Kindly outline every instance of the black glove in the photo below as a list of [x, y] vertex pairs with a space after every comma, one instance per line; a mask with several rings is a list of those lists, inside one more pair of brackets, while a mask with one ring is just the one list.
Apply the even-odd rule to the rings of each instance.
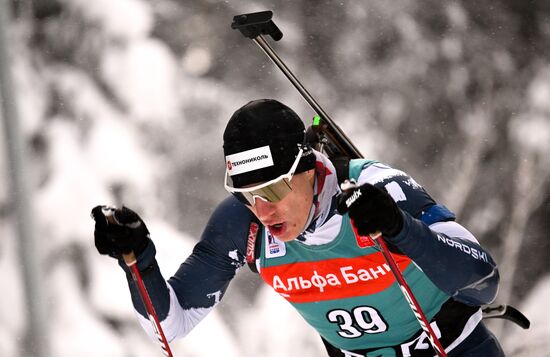
[[364, 184], [360, 186], [347, 182], [348, 186], [343, 192], [338, 201], [338, 210], [340, 214], [348, 213], [358, 233], [363, 236], [373, 234], [379, 231], [386, 237], [392, 237], [398, 234], [401, 230], [403, 226], [403, 218], [400, 210], [394, 200], [386, 191], [374, 186], [370, 184]]
[[144, 222], [135, 212], [124, 206], [119, 209], [106, 206], [96, 206], [91, 210], [91, 215], [95, 222], [94, 239], [95, 237], [95, 246], [100, 254], [106, 254], [112, 257], [119, 259], [124, 255], [133, 251], [137, 256], [144, 251], [149, 241], [149, 232]]

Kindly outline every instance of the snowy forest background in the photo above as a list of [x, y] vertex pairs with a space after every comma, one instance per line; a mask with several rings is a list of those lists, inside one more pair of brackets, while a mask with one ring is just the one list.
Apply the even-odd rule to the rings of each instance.
[[[273, 47], [368, 158], [377, 159], [407, 171], [439, 201], [447, 205], [492, 253], [500, 265], [502, 284], [497, 301], [517, 306], [531, 319], [532, 327], [526, 332], [510, 322], [490, 324], [510, 356], [550, 356], [550, 326], [547, 302], [550, 297], [550, 269], [548, 264], [550, 223], [550, 2], [509, 0], [482, 2], [379, 0], [341, 2], [312, 0], [239, 1], [127, 0], [2, 0], [9, 6], [7, 39], [17, 112], [25, 146], [25, 160], [41, 283], [40, 296], [25, 297], [14, 220], [14, 192], [10, 184], [5, 134], [0, 149], [0, 269], [2, 292], [0, 307], [0, 356], [161, 356], [159, 346], [146, 338], [133, 314], [123, 272], [112, 259], [98, 255], [93, 244], [93, 223], [88, 214], [96, 204], [123, 204], [133, 208], [144, 218], [158, 247], [158, 261], [166, 277], [173, 273], [191, 250], [212, 210], [225, 195], [222, 184], [224, 165], [220, 138], [226, 122], [235, 109], [254, 98], [277, 98], [294, 108], [307, 123], [315, 114], [259, 49], [229, 26], [235, 14], [271, 9], [285, 37]], [[243, 268], [221, 304], [187, 338], [171, 344], [176, 356], [322, 356], [321, 342], [294, 311]], [[26, 299], [39, 299], [46, 316], [45, 347], [33, 355], [34, 344], [28, 337]]]

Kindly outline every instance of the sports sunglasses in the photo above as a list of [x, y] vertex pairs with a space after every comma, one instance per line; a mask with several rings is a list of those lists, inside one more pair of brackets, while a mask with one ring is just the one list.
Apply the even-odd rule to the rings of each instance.
[[288, 173], [282, 175], [269, 181], [251, 187], [237, 188], [230, 186], [229, 182], [230, 178], [228, 167], [226, 168], [224, 184], [225, 189], [236, 197], [240, 201], [245, 204], [251, 206], [255, 206], [255, 199], [259, 198], [265, 201], [274, 203], [283, 199], [286, 195], [292, 191], [290, 183], [299, 163], [303, 153], [303, 149], [301, 146], [295, 160]]

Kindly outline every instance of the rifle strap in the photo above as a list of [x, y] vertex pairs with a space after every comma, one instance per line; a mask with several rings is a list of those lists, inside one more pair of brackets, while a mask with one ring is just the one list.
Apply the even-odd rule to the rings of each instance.
[[251, 271], [255, 273], [259, 273], [256, 262], [260, 257], [261, 241], [262, 241], [260, 237], [263, 230], [260, 221], [254, 217], [250, 222], [247, 239], [246, 252], [246, 262]]
[[339, 185], [349, 178], [349, 171], [350, 159], [342, 156], [340, 157], [331, 158], [331, 162], [332, 162], [336, 170], [337, 180]]

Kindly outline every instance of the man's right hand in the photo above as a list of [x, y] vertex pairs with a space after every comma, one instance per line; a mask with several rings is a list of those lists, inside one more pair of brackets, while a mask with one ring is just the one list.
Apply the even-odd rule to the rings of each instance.
[[96, 206], [91, 210], [91, 215], [95, 222], [95, 228], [94, 232], [95, 246], [100, 254], [105, 254], [121, 260], [123, 254], [127, 254], [133, 251], [136, 256], [144, 251], [149, 241], [149, 232], [143, 220], [133, 211], [126, 207], [117, 208], [106, 206]]

